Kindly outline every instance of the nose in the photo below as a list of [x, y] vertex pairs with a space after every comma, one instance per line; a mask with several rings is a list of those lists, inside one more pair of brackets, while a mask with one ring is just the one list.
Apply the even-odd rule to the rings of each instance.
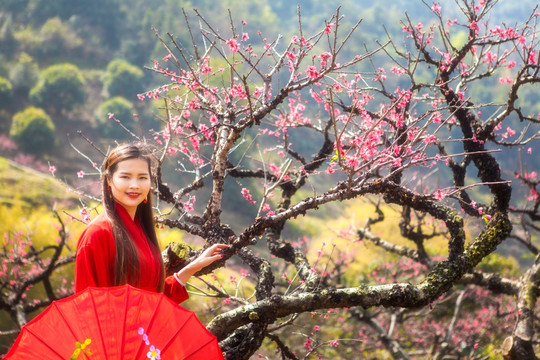
[[130, 189], [138, 189], [139, 187], [139, 183], [137, 179], [134, 179], [130, 181], [129, 186]]

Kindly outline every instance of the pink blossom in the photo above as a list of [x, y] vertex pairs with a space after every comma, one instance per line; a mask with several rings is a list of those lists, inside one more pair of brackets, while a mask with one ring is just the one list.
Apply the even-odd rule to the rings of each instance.
[[242, 195], [245, 199], [247, 201], [251, 203], [251, 204], [255, 204], [256, 202], [252, 199], [252, 195], [250, 193], [249, 189], [245, 188], [242, 188], [241, 191]]
[[200, 150], [200, 141], [198, 137], [196, 136], [192, 136], [191, 135], [190, 140], [195, 151], [196, 149], [196, 151]]
[[437, 141], [437, 137], [435, 135], [431, 134], [430, 135], [426, 135], [423, 139], [423, 142], [427, 145], [434, 143]]
[[536, 201], [538, 199], [538, 195], [537, 191], [533, 188], [531, 188], [530, 191], [531, 196], [527, 197], [527, 201]]
[[438, 189], [434, 195], [433, 195], [436, 200], [441, 200], [445, 198], [446, 197], [446, 193], [440, 189]]
[[402, 68], [395, 66], [394, 65], [391, 69], [391, 72], [399, 76], [400, 75], [405, 74], [406, 72], [406, 70]]
[[532, 148], [529, 147], [527, 150], [528, 155], [529, 154], [532, 154]]
[[167, 55], [161, 59], [164, 61], [168, 61], [171, 57], [171, 54], [169, 54]]
[[258, 97], [263, 93], [264, 87], [260, 86], [261, 87], [255, 87], [255, 89], [253, 93], [254, 98], [255, 97]]
[[488, 50], [485, 54], [485, 60], [489, 65], [493, 65], [497, 60], [497, 55], [492, 52]]
[[386, 73], [384, 69], [385, 68], [379, 67], [377, 70], [377, 75], [375, 81], [377, 81], [382, 80], [382, 81], [386, 80]]
[[200, 106], [196, 98], [192, 98], [190, 102], [188, 104], [188, 108], [191, 110], [199, 109], [200, 107]]
[[331, 163], [326, 170], [327, 175], [328, 174], [332, 174], [336, 172], [335, 165], [335, 163]]
[[403, 26], [402, 28], [402, 32], [412, 33], [412, 28], [409, 26]]
[[319, 73], [315, 67], [315, 66], [310, 65], [307, 67], [306, 74], [309, 78], [313, 80], [319, 77]]
[[238, 52], [238, 51], [240, 48], [238, 43], [235, 38], [232, 38], [228, 40], [227, 39], [226, 43], [229, 47], [230, 51], [234, 53]]
[[535, 51], [531, 49], [529, 52], [528, 61], [529, 64], [536, 64], [537, 62], [536, 56], [536, 52]]
[[194, 209], [194, 204], [196, 201], [196, 196], [192, 196], [188, 201], [183, 204], [183, 207], [186, 212], [192, 212]]
[[339, 343], [338, 340], [333, 340], [330, 342], [330, 346], [333, 347], [338, 347]]
[[242, 41], [246, 41], [250, 38], [249, 37], [248, 33], [245, 33], [245, 31], [242, 35]]
[[114, 113], [108, 113], [108, 118], [111, 119], [114, 117]]
[[451, 20], [452, 19], [447, 19], [446, 25], [449, 27], [450, 27], [456, 24], [457, 23], [457, 19]]
[[432, 11], [438, 15], [440, 15], [441, 11], [441, 6], [436, 2], [434, 2], [431, 8]]
[[91, 219], [90, 216], [90, 215], [86, 207], [83, 207], [83, 208], [79, 210], [79, 214], [81, 218], [81, 220], [85, 223], [89, 223]]
[[321, 60], [321, 66], [323, 67], [327, 67], [327, 65], [328, 61], [332, 58], [332, 54], [328, 52], [325, 52], [321, 54], [320, 53], [319, 57]]
[[0, 148], [10, 151], [18, 149], [17, 148], [17, 146], [14, 141], [9, 138], [8, 136], [4, 135], [0, 135]]
[[506, 131], [507, 136], [509, 136], [510, 137], [515, 135], [516, 133], [517, 132], [509, 127], [507, 127], [507, 133]]
[[78, 178], [84, 178], [85, 172], [82, 170], [78, 172], [77, 173]]
[[500, 78], [499, 79], [499, 83], [504, 84], [509, 84], [509, 85], [513, 83], [513, 79], [509, 77], [502, 77]]
[[310, 338], [308, 337], [304, 343], [303, 346], [309, 350], [312, 350], [312, 342]]
[[360, 164], [359, 160], [357, 158], [353, 157], [348, 157], [346, 161], [347, 166], [353, 169], [356, 169]]
[[54, 174], [56, 171], [57, 170], [55, 166], [51, 165], [49, 165], [49, 172], [51, 172], [51, 173], [54, 177]]
[[309, 90], [312, 97], [317, 103], [322, 103], [322, 99], [320, 95], [311, 88]]
[[207, 57], [206, 56], [203, 60], [203, 62], [200, 68], [202, 74], [210, 74], [212, 71], [212, 67], [209, 66], [208, 63], [209, 58]]
[[335, 24], [333, 23], [328, 23], [325, 28], [324, 33], [327, 34], [328, 34], [332, 32]]

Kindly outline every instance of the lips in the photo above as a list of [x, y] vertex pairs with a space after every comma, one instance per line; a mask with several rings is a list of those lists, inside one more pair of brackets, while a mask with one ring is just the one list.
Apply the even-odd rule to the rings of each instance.
[[130, 198], [135, 199], [139, 197], [140, 195], [140, 193], [126, 193], [126, 195]]

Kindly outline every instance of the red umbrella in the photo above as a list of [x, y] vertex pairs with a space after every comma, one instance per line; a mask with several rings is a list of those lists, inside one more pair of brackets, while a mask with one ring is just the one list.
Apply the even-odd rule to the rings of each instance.
[[224, 359], [217, 340], [204, 326], [193, 313], [176, 304], [163, 294], [151, 292], [125, 285], [120, 287], [102, 288], [90, 288], [67, 298], [54, 302], [39, 315], [23, 327], [14, 344], [4, 359], [40, 360], [69, 359], [113, 360], [160, 359], [173, 359], [200, 360]]

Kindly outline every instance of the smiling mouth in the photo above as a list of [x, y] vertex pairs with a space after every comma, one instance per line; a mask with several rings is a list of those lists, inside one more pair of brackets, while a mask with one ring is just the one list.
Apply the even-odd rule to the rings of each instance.
[[140, 196], [140, 193], [127, 193], [128, 196], [132, 198], [136, 198]]

